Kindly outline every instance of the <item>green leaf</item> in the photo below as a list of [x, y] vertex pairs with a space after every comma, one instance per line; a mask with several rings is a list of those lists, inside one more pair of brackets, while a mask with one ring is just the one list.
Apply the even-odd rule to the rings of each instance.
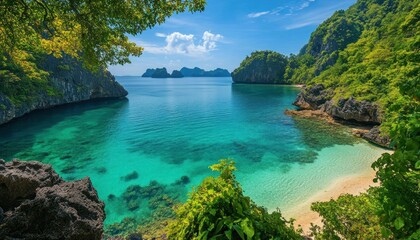
[[420, 160], [416, 162], [415, 167], [416, 169], [420, 169]]
[[404, 220], [400, 217], [398, 217], [394, 222], [394, 227], [398, 230], [400, 230], [404, 225]]
[[381, 229], [381, 233], [383, 237], [383, 238], [387, 239], [388, 238], [392, 235], [392, 231], [390, 229], [383, 227]]
[[252, 239], [252, 236], [253, 238], [255, 231], [254, 233], [254, 229], [252, 225], [252, 224], [248, 218], [246, 218], [246, 219], [242, 221], [240, 225], [243, 230], [243, 232], [247, 235], [247, 239]]
[[233, 225], [233, 227], [238, 234], [242, 240], [245, 240], [244, 234], [241, 228], [237, 225]]
[[210, 232], [207, 231], [205, 231], [201, 233], [198, 237], [198, 239], [203, 240], [207, 240], [208, 238], [208, 233]]
[[232, 231], [231, 230], [227, 230], [226, 232], [225, 230], [225, 236], [226, 236], [228, 240], [232, 240]]

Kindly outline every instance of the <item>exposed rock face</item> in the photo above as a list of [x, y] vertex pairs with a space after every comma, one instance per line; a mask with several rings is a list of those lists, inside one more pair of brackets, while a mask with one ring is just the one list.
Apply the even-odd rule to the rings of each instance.
[[390, 140], [389, 136], [382, 135], [380, 131], [379, 126], [374, 126], [369, 132], [365, 133], [362, 134], [362, 138], [363, 138], [369, 141], [377, 144], [384, 147], [389, 148], [390, 148], [391, 138]]
[[334, 93], [330, 90], [325, 88], [322, 84], [320, 84], [308, 89], [304, 88], [299, 94], [296, 100], [293, 104], [301, 109], [310, 110], [320, 110], [325, 112], [335, 118], [349, 121], [353, 121], [370, 124], [380, 124], [381, 120], [380, 111], [378, 106], [366, 101], [358, 101], [352, 98], [346, 99], [340, 99], [336, 105], [332, 99]]
[[66, 56], [60, 59], [49, 56], [40, 64], [40, 68], [50, 73], [48, 80], [50, 85], [54, 90], [54, 94], [49, 93], [47, 89], [43, 89], [38, 92], [32, 92], [29, 94], [33, 95], [33, 101], [16, 104], [12, 103], [8, 97], [4, 93], [0, 92], [0, 124], [6, 123], [14, 118], [18, 117], [37, 109], [44, 109], [59, 105], [101, 98], [116, 98], [125, 97], [128, 93], [115, 79], [108, 71], [101, 69], [96, 72], [89, 71], [82, 67], [81, 62]]
[[[381, 135], [378, 126], [381, 122], [381, 113], [379, 107], [375, 104], [365, 101], [358, 101], [353, 98], [345, 99], [341, 99], [336, 103], [331, 99], [334, 96], [333, 91], [325, 88], [321, 83], [311, 88], [304, 88], [298, 95], [296, 100], [293, 104], [299, 107], [303, 114], [298, 114], [291, 111], [288, 115], [311, 116], [322, 116], [324, 113], [333, 118], [338, 120], [351, 121], [372, 126], [373, 125], [377, 125], [370, 130], [370, 131], [357, 134], [369, 141], [384, 147], [389, 147], [390, 143], [389, 137]], [[329, 117], [322, 117], [330, 121]], [[305, 112], [307, 111], [311, 111], [311, 113]]]
[[297, 98], [293, 104], [300, 107], [301, 109], [310, 110], [317, 110], [321, 108], [323, 104], [331, 99], [333, 95], [332, 91], [330, 90], [325, 89], [324, 85], [320, 84], [317, 85], [309, 89], [305, 88], [298, 94]]
[[103, 221], [105, 217], [104, 208], [104, 203], [99, 200], [96, 190], [93, 187], [89, 178], [85, 178], [81, 180], [72, 182], [66, 182], [61, 179], [50, 166], [37, 162], [25, 162], [15, 160], [7, 163], [0, 159], [0, 192], [2, 197], [0, 199], [0, 206], [4, 211], [3, 218], [0, 222], [0, 239], [101, 239], [102, 235]]
[[378, 106], [370, 102], [364, 101], [358, 101], [352, 98], [347, 99], [340, 99], [336, 105], [331, 101], [325, 102], [324, 106], [324, 111], [333, 117], [342, 119], [347, 120], [353, 120], [359, 122], [376, 124], [380, 124], [381, 122]]

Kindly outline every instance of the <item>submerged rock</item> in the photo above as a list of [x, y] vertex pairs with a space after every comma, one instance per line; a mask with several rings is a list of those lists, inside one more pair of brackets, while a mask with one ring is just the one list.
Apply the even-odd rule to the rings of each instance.
[[135, 171], [133, 171], [133, 172], [125, 176], [121, 177], [121, 181], [122, 180], [126, 182], [137, 179], [138, 177], [138, 173]]
[[104, 208], [104, 203], [99, 200], [96, 190], [93, 187], [89, 177], [84, 179], [72, 182], [66, 182], [60, 178], [54, 170], [48, 165], [33, 161], [27, 162], [15, 160], [7, 163], [3, 160], [0, 160], [0, 190], [1, 192], [0, 205], [4, 210], [4, 218], [0, 223], [0, 239], [101, 239], [103, 230], [103, 222], [105, 217]]

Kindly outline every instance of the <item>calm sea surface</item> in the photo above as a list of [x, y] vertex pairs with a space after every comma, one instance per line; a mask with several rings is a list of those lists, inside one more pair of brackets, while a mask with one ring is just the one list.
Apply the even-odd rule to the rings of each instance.
[[152, 196], [145, 197], [140, 203], [130, 202], [128, 188], [137, 185], [149, 191], [156, 191], [184, 201], [188, 192], [207, 176], [214, 174], [207, 168], [222, 158], [233, 158], [237, 163], [237, 176], [245, 191], [255, 202], [271, 210], [276, 208], [287, 209], [305, 200], [311, 195], [326, 187], [337, 178], [366, 171], [374, 159], [385, 151], [352, 136], [347, 129], [320, 122], [294, 118], [284, 115], [284, 110], [295, 108], [291, 105], [300, 89], [290, 86], [231, 84], [231, 78], [203, 78], [157, 79], [134, 77], [117, 77], [118, 81], [129, 91], [128, 100], [108, 100], [69, 105], [33, 113], [0, 127], [0, 157], [9, 160], [16, 158], [27, 160], [36, 160], [52, 164], [55, 170], [67, 181], [90, 176], [101, 198], [106, 204], [107, 224], [120, 221], [125, 217], [146, 217], [153, 213], [156, 207], [152, 202]]

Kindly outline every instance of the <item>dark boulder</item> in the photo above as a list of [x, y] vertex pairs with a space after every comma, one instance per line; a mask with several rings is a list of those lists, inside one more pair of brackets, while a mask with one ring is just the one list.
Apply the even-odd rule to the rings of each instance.
[[[101, 239], [103, 230], [103, 222], [105, 217], [104, 208], [104, 203], [99, 200], [96, 190], [93, 187], [89, 177], [84, 179], [72, 182], [66, 182], [61, 179], [50, 166], [36, 162], [24, 162], [15, 160], [7, 163], [0, 159], [0, 174], [1, 178], [0, 183], [2, 187], [2, 199], [9, 199], [0, 203], [2, 208], [4, 208], [4, 218], [0, 223], [0, 239]], [[23, 190], [27, 191], [27, 194], [22, 194]], [[5, 197], [4, 196], [11, 196], [11, 198]]]
[[367, 101], [358, 101], [351, 97], [348, 99], [339, 99], [337, 103], [333, 100], [334, 92], [330, 89], [326, 89], [321, 83], [310, 88], [304, 88], [298, 95], [294, 103], [293, 104], [303, 110], [320, 110], [327, 113], [329, 115], [334, 118], [343, 120], [369, 124], [381, 124], [381, 112], [378, 105]]
[[35, 161], [24, 162], [15, 160], [6, 163], [4, 160], [0, 160], [0, 205], [5, 211], [10, 210], [18, 206], [23, 200], [35, 197], [37, 188], [49, 187], [64, 182], [53, 169], [50, 165], [43, 164]]
[[375, 126], [367, 132], [362, 134], [361, 137], [371, 142], [386, 148], [390, 148], [391, 138], [390, 140], [389, 136], [381, 134], [379, 126]]
[[354, 121], [363, 123], [374, 124], [380, 124], [381, 120], [380, 111], [378, 105], [372, 103], [367, 101], [358, 101], [353, 98], [347, 99], [340, 99], [337, 104], [334, 104], [333, 101], [328, 101], [324, 104], [323, 109], [324, 111], [333, 117], [349, 121]]

